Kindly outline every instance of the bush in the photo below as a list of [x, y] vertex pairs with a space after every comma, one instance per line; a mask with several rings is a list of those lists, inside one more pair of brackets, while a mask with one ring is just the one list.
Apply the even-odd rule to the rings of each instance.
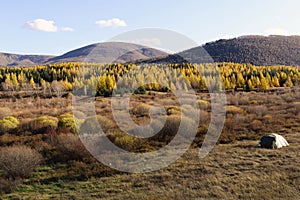
[[150, 115], [149, 114], [150, 105], [142, 103], [143, 104], [139, 104], [136, 108], [134, 112], [136, 116], [141, 117]]
[[114, 140], [114, 142], [115, 144], [123, 149], [129, 150], [130, 151], [134, 150], [139, 146], [138, 141], [139, 139], [133, 136], [126, 134], [119, 134]]
[[37, 133], [42, 132], [44, 133], [46, 129], [55, 129], [57, 128], [58, 120], [57, 118], [50, 116], [43, 116], [36, 118], [32, 120], [25, 124], [23, 124], [23, 130], [25, 130], [33, 132], [34, 134]]
[[236, 134], [227, 130], [223, 130], [222, 134], [221, 134], [219, 139], [218, 142], [222, 144], [227, 144], [232, 143], [236, 141]]
[[241, 114], [245, 112], [242, 108], [235, 106], [234, 106], [230, 105], [232, 106], [227, 106], [226, 108], [226, 112], [229, 114]]
[[259, 105], [257, 106], [249, 106], [247, 107], [248, 113], [250, 113], [254, 114], [259, 117], [261, 117], [267, 114], [268, 108], [264, 105]]
[[45, 126], [57, 127], [58, 119], [54, 117], [50, 116], [42, 116], [40, 117], [39, 117], [36, 119], [35, 120], [36, 123], [40, 125]]
[[5, 117], [0, 120], [0, 132], [3, 133], [9, 131], [9, 130], [17, 128], [19, 124], [19, 121], [15, 118], [11, 116], [7, 116], [9, 117]]
[[181, 114], [181, 108], [178, 106], [170, 106], [166, 107], [167, 116], [168, 115], [178, 114], [176, 115]]
[[[192, 131], [196, 131], [192, 129], [194, 123], [196, 123], [193, 120], [186, 117], [181, 117], [181, 115], [172, 115], [168, 116], [165, 123], [163, 127], [159, 132], [159, 133], [154, 136], [154, 139], [158, 139], [159, 141], [168, 143], [170, 139], [172, 139], [177, 133], [180, 125], [182, 125], [182, 129], [187, 133], [187, 137]], [[159, 125], [157, 124], [153, 125], [155, 126]], [[161, 122], [156, 122], [159, 123]]]
[[197, 134], [198, 135], [206, 135], [208, 130], [208, 126], [206, 124], [202, 124], [198, 127]]
[[14, 179], [19, 178], [24, 178], [29, 177], [34, 170], [38, 167], [42, 160], [42, 156], [35, 150], [23, 145], [22, 146], [18, 146], [4, 147], [0, 149], [0, 169], [2, 169], [8, 178], [9, 177], [10, 177]]
[[79, 122], [72, 114], [68, 113], [64, 114], [63, 114], [59, 116], [58, 127], [59, 128], [66, 128], [70, 130], [70, 132], [75, 133], [77, 133], [78, 132]]
[[197, 102], [199, 106], [200, 109], [204, 109], [205, 110], [211, 107], [211, 106], [210, 102], [209, 102], [205, 100], [198, 100]]
[[4, 193], [8, 193], [12, 191], [17, 188], [21, 183], [22, 185], [22, 179], [18, 178], [19, 179], [4, 178], [0, 178], [0, 195]]
[[56, 147], [56, 154], [54, 160], [57, 161], [64, 162], [70, 160], [83, 160], [83, 158], [87, 157], [88, 153], [86, 149], [82, 143], [78, 135], [70, 134], [60, 134], [62, 135], [58, 135], [52, 144]]
[[262, 129], [264, 125], [263, 124], [260, 120], [255, 120], [251, 122], [250, 125], [250, 129], [254, 131], [257, 131]]
[[106, 133], [114, 129], [116, 126], [114, 122], [108, 118], [103, 116], [97, 115], [97, 117], [91, 117], [85, 120], [84, 122], [80, 127], [80, 133], [85, 133], [90, 134], [99, 133], [99, 124], [104, 133]]
[[146, 90], [145, 86], [142, 86], [140, 87], [134, 91], [134, 94], [146, 94]]

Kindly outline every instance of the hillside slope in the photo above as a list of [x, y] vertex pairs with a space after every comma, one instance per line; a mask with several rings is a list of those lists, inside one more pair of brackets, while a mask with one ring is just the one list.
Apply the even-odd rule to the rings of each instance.
[[132, 62], [136, 60], [147, 59], [165, 56], [167, 55], [167, 53], [151, 48], [139, 45], [119, 42], [106, 42], [104, 43], [99, 43], [86, 46], [69, 52], [60, 56], [49, 59], [47, 63], [73, 62], [88, 62], [107, 63], [114, 62], [119, 63]]
[[291, 65], [293, 66], [300, 65], [300, 36], [244, 36], [226, 40], [225, 39], [219, 40], [197, 47], [175, 54], [166, 56], [166, 57], [158, 59], [152, 59], [143, 61], [143, 63], [177, 63], [188, 62], [195, 63], [218, 62], [224, 62], [247, 63], [260, 66], [265, 65]]
[[0, 53], [0, 66], [30, 66], [44, 63], [45, 62], [49, 59], [53, 57], [53, 56], [34, 55], [23, 55], [4, 53]]
[[219, 40], [214, 42], [206, 43], [203, 47], [211, 56], [215, 62], [227, 62], [244, 63], [248, 63], [256, 65], [300, 65], [300, 36], [270, 36], [266, 37], [262, 36], [244, 36], [236, 38], [227, 40]]

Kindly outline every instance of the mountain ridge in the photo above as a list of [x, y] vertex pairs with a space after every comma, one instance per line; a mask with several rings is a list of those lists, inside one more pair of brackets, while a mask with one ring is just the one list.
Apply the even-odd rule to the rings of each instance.
[[45, 55], [24, 55], [18, 54], [4, 53], [0, 53], [0, 66], [29, 66], [34, 65], [41, 64], [45, 62], [49, 59], [55, 56]]
[[242, 36], [230, 39], [222, 39], [207, 43], [201, 46], [196, 47], [158, 59], [145, 60], [139, 63], [180, 63], [185, 62], [196, 63], [229, 62], [249, 64], [260, 66], [268, 65], [283, 65], [300, 66], [300, 36], [282, 36], [276, 35], [266, 36], [250, 35], [248, 36]]
[[146, 59], [168, 55], [164, 52], [150, 47], [147, 47], [142, 45], [120, 42], [106, 42], [102, 43], [97, 43], [85, 46], [68, 52], [60, 56], [55, 57], [48, 60], [49, 63], [66, 62], [74, 61], [81, 62], [89, 62], [106, 63], [115, 62], [119, 63], [134, 62], [135, 60]]
[[192, 62], [196, 63], [209, 62], [224, 62], [247, 63], [255, 65], [285, 65], [300, 66], [300, 36], [289, 36], [273, 35], [267, 36], [249, 35], [228, 39], [222, 39], [206, 43], [200, 46], [189, 49], [175, 54], [171, 54], [152, 48], [141, 45], [121, 42], [108, 42], [91, 44], [68, 52], [60, 56], [28, 55], [24, 55], [4, 53], [0, 53], [0, 66], [28, 66], [42, 64], [49, 64], [65, 62], [89, 62], [108, 63], [112, 62], [121, 63], [173, 63]]
[[214, 42], [206, 43], [203, 47], [213, 59], [216, 62], [226, 62], [247, 63], [255, 65], [300, 65], [300, 36], [285, 36], [277, 35], [263, 36], [252, 35], [248, 36], [243, 36], [235, 38], [224, 40], [218, 40]]

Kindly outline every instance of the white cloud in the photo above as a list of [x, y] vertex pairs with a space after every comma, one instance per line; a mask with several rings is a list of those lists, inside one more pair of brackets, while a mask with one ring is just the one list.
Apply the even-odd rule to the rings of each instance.
[[75, 30], [73, 28], [69, 27], [63, 27], [59, 30], [66, 32], [72, 32]]
[[286, 29], [278, 28], [269, 28], [265, 30], [264, 33], [266, 35], [290, 35], [288, 31]]
[[51, 32], [56, 32], [60, 31], [69, 32], [74, 31], [74, 29], [70, 27], [64, 27], [60, 28], [56, 26], [54, 21], [50, 20], [40, 19], [34, 19], [36, 20], [27, 21], [24, 25], [24, 27], [28, 28], [32, 30], [38, 31]]
[[103, 27], [107, 27], [111, 26], [116, 27], [123, 27], [127, 26], [126, 22], [125, 21], [118, 18], [111, 18], [113, 19], [106, 20], [102, 20], [96, 21], [96, 25]]
[[49, 32], [57, 32], [58, 30], [57, 26], [55, 26], [55, 22], [50, 20], [40, 19], [34, 19], [36, 20], [29, 21], [25, 23], [25, 27], [26, 27], [32, 30], [35, 30]]

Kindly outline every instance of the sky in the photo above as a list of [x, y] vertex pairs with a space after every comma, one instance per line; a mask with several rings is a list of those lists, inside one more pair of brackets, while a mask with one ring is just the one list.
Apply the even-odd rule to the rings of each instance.
[[142, 0], [53, 0], [28, 0], [24, 1], [16, 0], [0, 0], [0, 26], [0, 52], [26, 54], [60, 55], [74, 49], [93, 43], [106, 41], [119, 34], [138, 29], [149, 28], [157, 28], [171, 30], [184, 35], [201, 45], [207, 42], [219, 39], [225, 39], [245, 35], [269, 35], [273, 34], [286, 35], [300, 35], [300, 0], [248, 0], [244, 1], [238, 0], [155, 0], [148, 1]]

